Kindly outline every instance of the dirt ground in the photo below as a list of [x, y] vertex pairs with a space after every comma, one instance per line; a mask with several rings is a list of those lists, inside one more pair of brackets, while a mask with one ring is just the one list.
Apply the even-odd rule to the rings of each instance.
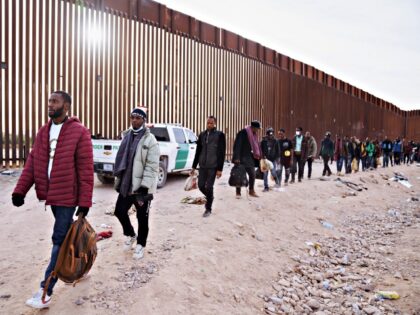
[[[279, 275], [296, 265], [297, 258], [308, 254], [307, 241], [334, 239], [331, 246], [338, 246], [350, 236], [368, 242], [364, 251], [372, 254], [369, 265], [364, 265], [363, 274], [372, 278], [374, 290], [363, 295], [358, 291], [347, 293], [340, 301], [343, 314], [352, 314], [342, 299], [360, 303], [362, 310], [360, 314], [369, 314], [370, 310], [363, 308], [365, 296], [374, 296], [376, 290], [398, 291], [400, 300], [377, 302], [378, 312], [370, 314], [420, 314], [420, 242], [419, 238], [420, 216], [420, 166], [401, 166], [348, 175], [342, 178], [369, 188], [353, 195], [347, 187], [337, 182], [334, 174], [325, 181], [320, 181], [321, 163], [314, 163], [313, 179], [287, 186], [283, 191], [262, 192], [262, 181], [257, 180], [256, 189], [261, 198], [248, 198], [244, 193], [240, 200], [235, 199], [234, 189], [227, 184], [230, 167], [226, 166], [222, 178], [216, 181], [213, 214], [207, 218], [202, 218], [203, 206], [179, 203], [186, 196], [201, 196], [198, 191], [186, 192], [182, 189], [187, 176], [182, 175], [170, 176], [165, 187], [158, 190], [152, 205], [150, 217], [150, 230], [146, 254], [142, 260], [134, 261], [129, 253], [122, 252], [122, 230], [116, 218], [106, 213], [113, 209], [118, 194], [109, 186], [105, 186], [95, 180], [94, 205], [87, 218], [99, 233], [102, 224], [110, 225], [114, 234], [112, 238], [98, 242], [98, 257], [87, 279], [72, 287], [59, 282], [56, 287], [50, 310], [37, 311], [25, 306], [25, 302], [37, 289], [49, 259], [53, 218], [50, 210], [37, 200], [33, 188], [27, 195], [24, 206], [16, 208], [11, 205], [11, 194], [18, 177], [0, 175], [0, 220], [1, 224], [0, 243], [0, 314], [253, 314], [280, 314], [285, 312], [300, 314], [298, 309], [286, 311], [278, 305], [267, 306], [267, 297], [273, 294], [273, 284], [277, 283]], [[392, 228], [376, 220], [377, 215], [385, 221], [393, 210], [403, 213], [407, 209], [411, 224], [399, 224], [391, 234], [386, 231]], [[413, 187], [407, 188], [399, 183], [386, 180], [382, 175], [392, 177], [395, 170], [406, 175]], [[322, 300], [317, 314], [338, 314], [328, 309], [327, 301]], [[326, 228], [319, 223], [321, 219], [332, 224], [332, 229]], [[368, 243], [377, 235], [384, 243]], [[131, 218], [134, 225], [136, 220], [134, 213]], [[353, 266], [358, 264], [356, 257]]]

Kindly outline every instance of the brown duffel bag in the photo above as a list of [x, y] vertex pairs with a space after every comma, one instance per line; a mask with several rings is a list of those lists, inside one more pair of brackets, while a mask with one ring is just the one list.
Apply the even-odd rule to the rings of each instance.
[[66, 283], [75, 284], [85, 275], [89, 272], [94, 262], [97, 255], [96, 237], [96, 233], [86, 219], [79, 215], [77, 220], [73, 222], [60, 248], [56, 264], [54, 269], [47, 280], [44, 289], [42, 300], [44, 301], [51, 278], [57, 278]]

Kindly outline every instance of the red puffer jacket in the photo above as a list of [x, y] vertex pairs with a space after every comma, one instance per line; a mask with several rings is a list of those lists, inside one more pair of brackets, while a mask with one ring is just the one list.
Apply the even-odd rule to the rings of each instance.
[[55, 152], [53, 166], [48, 180], [49, 148], [49, 132], [52, 121], [51, 120], [39, 130], [33, 148], [30, 153], [23, 171], [13, 193], [25, 196], [34, 183], [37, 196], [39, 200], [45, 200], [47, 205], [64, 206], [71, 207], [76, 206], [87, 207], [91, 207], [94, 177], [93, 176], [93, 153], [91, 139], [89, 130], [84, 126], [80, 122], [77, 118], [73, 117], [66, 120], [60, 132]]

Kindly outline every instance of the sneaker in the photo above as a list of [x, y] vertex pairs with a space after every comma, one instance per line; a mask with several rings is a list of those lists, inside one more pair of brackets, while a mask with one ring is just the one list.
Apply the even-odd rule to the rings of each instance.
[[34, 294], [31, 298], [26, 301], [26, 305], [32, 307], [32, 308], [41, 309], [48, 308], [50, 304], [51, 300], [51, 297], [47, 295], [45, 297], [45, 302], [42, 301], [43, 289], [41, 288], [40, 287], [39, 291]]
[[203, 212], [203, 217], [207, 217], [211, 215], [211, 211], [209, 210], [205, 210], [204, 214]]
[[241, 193], [236, 193], [236, 199], [240, 199], [241, 197]]
[[269, 190], [268, 186], [267, 188], [266, 186], [263, 191], [264, 192], [268, 192]]
[[279, 184], [275, 184], [275, 188], [280, 188], [282, 186]]
[[124, 243], [124, 251], [128, 251], [133, 249], [133, 247], [137, 240], [137, 236], [128, 236], [125, 242]]
[[142, 245], [138, 244], [137, 243], [133, 256], [134, 259], [139, 259], [143, 258], [144, 254], [144, 247]]
[[298, 182], [302, 182], [302, 179], [298, 179]]
[[295, 182], [295, 180], [293, 178], [290, 182], [290, 184], [296, 183]]

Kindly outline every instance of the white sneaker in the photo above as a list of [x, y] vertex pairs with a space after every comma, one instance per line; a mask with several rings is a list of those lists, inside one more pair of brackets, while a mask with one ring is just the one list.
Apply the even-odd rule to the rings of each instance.
[[136, 242], [137, 238], [137, 236], [132, 236], [134, 237], [129, 236], [124, 243], [124, 245], [123, 250], [126, 251], [132, 250], [133, 247]]
[[50, 304], [51, 300], [51, 297], [47, 295], [45, 297], [45, 304], [42, 300], [43, 289], [41, 288], [40, 287], [39, 291], [34, 294], [31, 298], [26, 301], [26, 305], [37, 309], [41, 309], [48, 308]]
[[137, 244], [137, 245], [134, 252], [133, 257], [135, 259], [139, 259], [143, 258], [144, 254], [144, 247], [140, 246], [142, 245]]

